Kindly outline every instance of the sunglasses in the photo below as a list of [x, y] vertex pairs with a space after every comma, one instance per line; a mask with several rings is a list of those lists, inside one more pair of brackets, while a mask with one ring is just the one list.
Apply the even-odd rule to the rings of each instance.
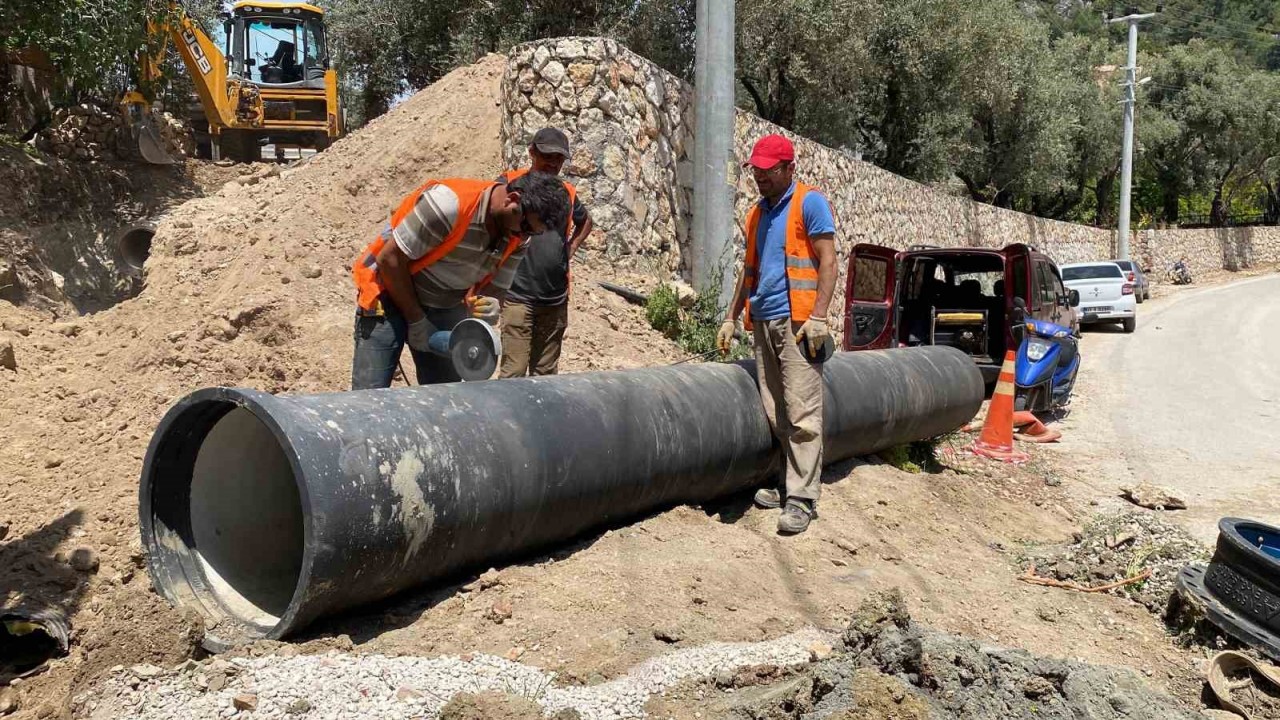
[[754, 167], [752, 169], [753, 175], [758, 176], [769, 176], [776, 175], [782, 172], [784, 168], [788, 166], [788, 162], [783, 161], [776, 164], [771, 168], [767, 169], [762, 169]]

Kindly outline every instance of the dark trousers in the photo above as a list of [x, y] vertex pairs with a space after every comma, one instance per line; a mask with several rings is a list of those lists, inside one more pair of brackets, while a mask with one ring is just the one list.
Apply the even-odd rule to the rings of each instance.
[[[385, 315], [373, 317], [357, 315], [355, 321], [351, 388], [355, 390], [386, 388], [391, 386], [402, 352], [406, 347], [407, 321], [391, 302], [384, 302]], [[449, 358], [410, 349], [419, 385], [455, 382], [460, 379]], [[451, 308], [424, 308], [428, 319], [438, 330], [449, 330], [468, 315], [465, 303]]]

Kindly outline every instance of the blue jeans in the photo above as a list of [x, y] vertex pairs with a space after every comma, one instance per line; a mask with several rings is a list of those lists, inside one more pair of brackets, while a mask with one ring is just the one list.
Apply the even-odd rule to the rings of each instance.
[[[357, 314], [355, 321], [351, 390], [386, 388], [391, 386], [403, 350], [406, 346], [407, 322], [397, 308], [387, 300], [383, 304], [386, 314], [382, 316], [364, 316]], [[454, 382], [461, 380], [449, 358], [408, 348], [414, 363], [418, 385]], [[424, 308], [428, 320], [439, 330], [448, 330], [468, 316], [466, 305], [460, 304], [452, 308]]]

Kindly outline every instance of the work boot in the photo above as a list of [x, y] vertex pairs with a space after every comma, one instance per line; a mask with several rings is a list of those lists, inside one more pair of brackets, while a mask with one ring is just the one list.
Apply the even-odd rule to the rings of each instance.
[[754, 497], [754, 504], [758, 507], [765, 509], [775, 509], [781, 507], [782, 503], [780, 493], [775, 488], [765, 488], [757, 491]]
[[816, 517], [816, 513], [810, 501], [796, 498], [789, 499], [778, 521], [778, 532], [782, 534], [791, 535], [802, 533], [807, 529], [812, 518]]

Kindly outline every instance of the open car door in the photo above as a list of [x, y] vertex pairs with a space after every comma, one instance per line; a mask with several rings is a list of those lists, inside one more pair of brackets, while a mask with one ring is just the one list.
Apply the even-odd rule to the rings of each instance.
[[883, 349], [894, 345], [896, 317], [895, 297], [898, 251], [891, 248], [870, 244], [859, 244], [853, 248], [848, 261], [843, 350]]

